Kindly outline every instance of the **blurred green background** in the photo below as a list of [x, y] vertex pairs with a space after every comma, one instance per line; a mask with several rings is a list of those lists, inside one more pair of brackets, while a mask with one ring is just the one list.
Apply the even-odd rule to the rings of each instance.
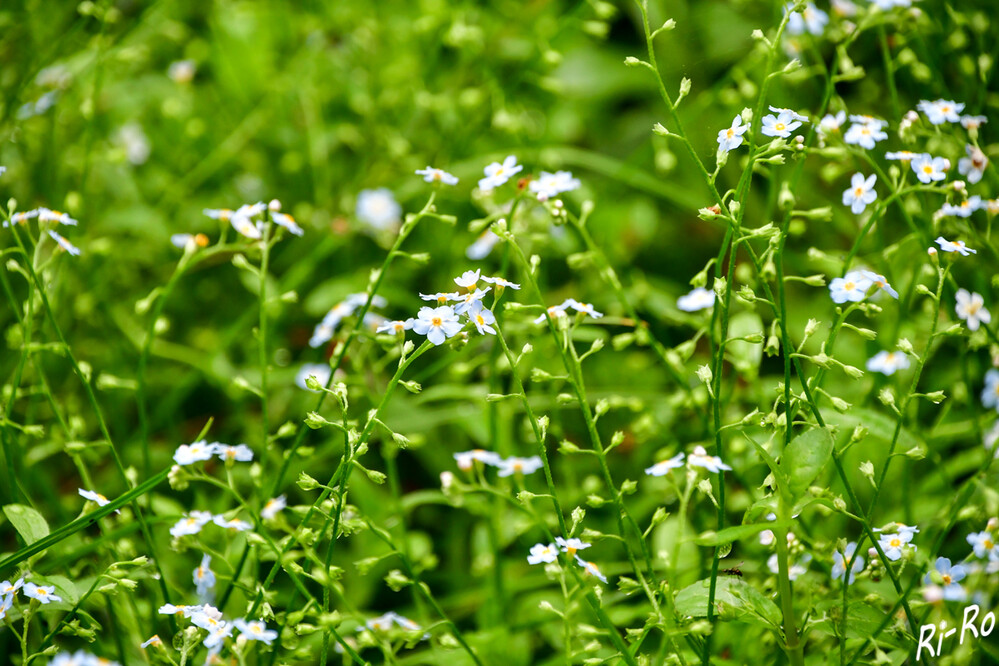
[[[361, 290], [385, 254], [385, 240], [366, 233], [353, 214], [357, 193], [366, 188], [389, 187], [408, 213], [422, 207], [429, 189], [412, 171], [433, 164], [462, 178], [458, 188], [442, 190], [438, 208], [459, 218], [457, 227], [422, 223], [407, 248], [432, 255], [428, 265], [397, 261], [383, 291], [391, 318], [411, 316], [419, 306], [415, 293], [447, 289], [453, 277], [473, 265], [463, 253], [476, 236], [466, 226], [484, 212], [468, 198], [484, 164], [514, 153], [530, 172], [569, 168], [584, 186], [566, 198], [573, 209], [588, 198], [597, 203], [590, 227], [660, 340], [669, 347], [690, 337], [690, 321], [673, 304], [721, 243], [722, 231], [695, 214], [711, 200], [685, 154], [650, 129], [667, 119], [650, 72], [622, 64], [627, 55], [643, 56], [638, 11], [627, 2], [380, 0], [376, 2], [37, 2], [0, 6], [0, 165], [0, 196], [16, 198], [20, 210], [42, 205], [67, 211], [81, 223], [64, 234], [84, 250], [81, 258], [64, 258], [51, 276], [54, 307], [77, 356], [93, 366], [109, 425], [129, 465], [141, 466], [133, 380], [147, 320], [135, 305], [168, 279], [181, 253], [168, 242], [174, 232], [203, 232], [216, 240], [220, 227], [200, 211], [278, 197], [306, 231], [277, 245], [271, 264], [275, 293], [297, 291], [298, 301], [274, 310], [271, 422], [298, 422], [314, 400], [291, 381], [301, 363], [329, 355], [306, 345], [315, 322], [345, 295]], [[260, 446], [259, 399], [233, 385], [235, 376], [256, 380], [255, 293], [222, 258], [184, 277], [165, 307], [163, 328], [149, 368], [153, 468], [159, 469], [214, 416], [212, 438]], [[926, 0], [921, 10], [862, 36], [849, 53], [867, 76], [838, 85], [834, 107], [896, 120], [920, 99], [944, 96], [967, 101], [966, 113], [989, 113], [998, 106], [991, 65], [998, 30], [989, 20], [992, 1], [962, 2], [960, 15], [943, 2]], [[717, 132], [756, 97], [764, 54], [750, 33], [779, 23], [782, 3], [766, 1], [668, 1], [650, 3], [652, 25], [674, 17], [677, 29], [659, 38], [659, 61], [671, 91], [687, 76], [694, 86], [679, 110], [694, 146], [710, 165]], [[497, 408], [510, 452], [526, 455], [513, 404], [487, 408], [484, 358], [443, 351], [415, 377], [429, 387], [421, 397], [399, 396], [389, 415], [394, 428], [428, 444], [401, 455], [405, 492], [438, 486], [439, 471], [452, 468], [450, 454], [488, 441], [482, 414]], [[701, 425], [671, 399], [673, 386], [649, 353], [632, 350], [593, 362], [591, 396], [640, 400], [612, 416], [631, 438], [617, 453], [615, 472], [635, 478], [660, 450], [701, 438]], [[62, 451], [65, 444], [30, 366], [14, 417], [50, 428], [27, 448], [24, 491], [54, 525], [73, 517], [79, 479]], [[842, 255], [857, 232], [856, 219], [837, 207], [846, 179], [859, 165], [829, 161], [806, 171], [797, 207], [835, 206], [832, 221], [794, 224], [786, 272], [801, 275], [836, 270], [806, 257], [809, 246]], [[484, 574], [490, 565], [485, 524], [431, 504], [414, 509], [413, 548], [445, 561], [435, 578]], [[571, 271], [565, 256], [580, 249], [573, 236], [556, 234], [531, 241], [545, 260], [542, 276], [552, 303], [579, 295], [614, 317], [623, 313], [595, 271]], [[825, 81], [813, 64], [834, 51], [828, 40], [806, 41], [803, 69], [774, 83], [770, 103], [816, 113]], [[64, 358], [34, 355], [72, 422], [69, 429], [80, 440], [98, 439], [82, 393]], [[890, 215], [881, 236], [863, 247], [868, 262], [908, 284], [907, 256], [880, 252], [908, 232], [901, 220]], [[772, 219], [784, 169], [760, 174], [748, 205], [747, 224], [757, 227]], [[796, 284], [789, 288], [795, 331], [811, 316], [830, 320], [825, 291]], [[374, 346], [347, 357], [358, 391], [375, 393], [385, 380]], [[21, 332], [6, 301], [0, 312], [6, 343], [0, 367], [7, 378], [18, 361]], [[391, 609], [391, 595], [374, 575], [346, 587], [362, 606]], [[877, 30], [886, 30], [896, 66], [901, 108], [890, 108]], [[383, 490], [356, 478], [351, 500], [385, 521], [392, 511], [379, 503]], [[340, 452], [319, 434], [309, 436], [319, 453], [298, 467], [331, 471]], [[572, 501], [582, 501], [590, 468], [558, 465]], [[478, 608], [485, 590], [454, 587], [459, 614]], [[554, 412], [558, 437], [584, 437], [575, 415]], [[927, 384], [961, 382], [960, 367], [932, 368]], [[987, 272], [962, 267], [961, 284], [987, 290]], [[86, 455], [117, 490], [103, 449], [93, 446]], [[843, 349], [844, 360], [860, 366], [878, 345]], [[740, 172], [735, 157], [719, 178], [720, 190], [734, 187]], [[644, 494], [636, 514], [650, 513], [663, 497]], [[499, 250], [482, 264], [494, 272], [507, 261]], [[745, 508], [748, 494], [736, 492], [731, 509]], [[867, 378], [861, 394], [871, 397], [879, 384]], [[539, 396], [539, 407], [552, 407], [554, 395]], [[890, 324], [905, 335], [907, 321]], [[518, 538], [516, 525], [501, 540]], [[540, 576], [522, 584], [547, 585]]]

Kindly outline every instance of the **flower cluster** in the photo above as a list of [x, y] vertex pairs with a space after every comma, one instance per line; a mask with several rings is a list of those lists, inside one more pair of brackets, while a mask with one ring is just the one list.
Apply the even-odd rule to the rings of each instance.
[[[192, 626], [207, 632], [202, 641], [204, 646], [209, 649], [209, 655], [216, 655], [220, 653], [227, 639], [231, 638], [234, 629], [240, 631], [240, 638], [249, 641], [258, 641], [270, 646], [279, 634], [275, 631], [267, 629], [265, 623], [261, 620], [248, 621], [242, 618], [227, 621], [220, 610], [207, 603], [202, 605], [180, 605], [166, 604], [159, 608], [159, 613], [166, 615], [179, 615], [190, 620]], [[142, 646], [144, 647], [159, 642], [157, 637], [153, 637]]]
[[78, 221], [66, 213], [42, 207], [35, 209], [11, 214], [9, 220], [4, 220], [2, 227], [7, 228], [13, 225], [24, 225], [31, 219], [37, 219], [41, 229], [45, 229], [46, 233], [56, 244], [58, 248], [73, 256], [81, 255], [81, 250], [60, 234], [53, 229], [47, 227], [51, 224], [55, 224], [74, 227], [78, 226]]
[[577, 538], [570, 538], [556, 537], [556, 542], [547, 544], [538, 543], [531, 547], [527, 560], [529, 564], [552, 563], [556, 561], [560, 552], [564, 553], [583, 569], [584, 575], [593, 576], [605, 584], [609, 581], [596, 564], [585, 560], [578, 555], [578, 551], [588, 548], [592, 545]]
[[570, 309], [576, 312], [590, 317], [596, 319], [603, 317], [603, 314], [595, 310], [591, 304], [583, 303], [571, 298], [567, 298], [561, 304], [548, 307], [546, 310], [547, 315], [544, 313], [534, 320], [534, 324], [541, 324], [545, 322], [547, 318], [557, 319], [565, 316]]
[[177, 465], [189, 465], [199, 461], [206, 461], [215, 456], [227, 463], [231, 463], [235, 461], [244, 462], [253, 461], [253, 452], [246, 444], [230, 445], [219, 442], [207, 442], [207, 440], [200, 440], [187, 445], [179, 445], [173, 457]]
[[[331, 340], [336, 331], [344, 320], [352, 315], [368, 301], [369, 295], [363, 292], [348, 295], [345, 299], [331, 308], [315, 328], [309, 342], [310, 347], [317, 348]], [[376, 331], [384, 322], [384, 317], [368, 311], [364, 317], [364, 324]], [[387, 302], [383, 297], [376, 295], [371, 298], [371, 307], [382, 308], [387, 307]]]
[[712, 473], [718, 473], [724, 470], [731, 471], [731, 467], [723, 462], [719, 456], [709, 456], [703, 446], [698, 445], [686, 458], [686, 464], [684, 460], [686, 455], [682, 452], [667, 460], [659, 462], [645, 470], [646, 475], [657, 476], [663, 476], [674, 469], [686, 466], [691, 469], [696, 467], [705, 469]]
[[12, 582], [8, 580], [0, 581], [0, 619], [4, 618], [20, 592], [26, 597], [37, 602], [42, 605], [62, 601], [61, 597], [55, 594], [55, 586], [39, 585], [33, 582], [28, 582], [22, 577]]
[[100, 657], [83, 650], [78, 650], [74, 652], [65, 651], [57, 653], [47, 662], [49, 666], [120, 666], [119, 662]]
[[540, 456], [532, 456], [527, 458], [512, 456], [505, 459], [494, 452], [478, 449], [474, 450], [455, 453], [453, 456], [459, 469], [468, 471], [472, 469], [476, 461], [485, 465], [497, 468], [499, 477], [507, 477], [515, 474], [524, 475], [533, 473], [544, 467]]
[[882, 289], [893, 298], [898, 299], [898, 293], [893, 289], [884, 276], [869, 270], [854, 270], [848, 272], [842, 277], [833, 278], [829, 283], [830, 296], [835, 303], [840, 304], [847, 302], [860, 302], [865, 300], [873, 288], [877, 294]]
[[233, 518], [226, 518], [224, 514], [215, 514], [205, 511], [193, 510], [182, 517], [170, 530], [170, 534], [177, 538], [190, 535], [198, 534], [205, 525], [212, 523], [222, 528], [237, 531], [247, 531], [253, 528], [249, 522]]

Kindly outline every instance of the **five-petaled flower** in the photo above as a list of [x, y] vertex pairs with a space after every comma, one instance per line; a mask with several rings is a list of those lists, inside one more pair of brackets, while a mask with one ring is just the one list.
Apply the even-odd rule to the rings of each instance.
[[591, 547], [592, 544], [583, 541], [577, 538], [572, 538], [566, 539], [562, 537], [556, 537], [556, 544], [560, 549], [571, 557], [575, 556], [578, 551]]
[[879, 372], [888, 376], [893, 375], [896, 371], [906, 369], [911, 365], [908, 356], [904, 352], [890, 351], [882, 350], [869, 359], [866, 365], [867, 369], [873, 372]]
[[921, 154], [909, 163], [918, 180], [925, 184], [943, 180], [947, 177], [945, 173], [950, 167], [950, 162], [946, 158], [940, 157], [934, 157], [928, 154]]
[[215, 586], [216, 580], [214, 572], [210, 568], [211, 560], [211, 556], [203, 553], [203, 557], [199, 565], [193, 572], [193, 581], [196, 586], [196, 591], [200, 599], [204, 601], [211, 601], [211, 589]]
[[943, 588], [943, 600], [962, 601], [966, 599], [967, 593], [959, 583], [967, 574], [966, 568], [962, 565], [952, 565], [950, 559], [943, 557], [937, 557], [935, 564], [935, 571], [927, 573], [923, 580], [924, 584], [930, 585], [935, 583], [935, 579], [939, 578]]
[[426, 183], [441, 183], [447, 185], [455, 185], [459, 182], [458, 178], [448, 172], [438, 168], [428, 166], [424, 169], [416, 170], [414, 174], [423, 176]]
[[533, 456], [526, 458], [514, 456], [501, 460], [498, 465], [498, 476], [505, 477], [517, 474], [531, 474], [535, 472], [543, 466], [542, 459], [538, 456]]
[[878, 542], [888, 560], [896, 561], [900, 559], [906, 546], [915, 550], [916, 546], [909, 544], [914, 534], [907, 531], [893, 534], [886, 534], [882, 535]]
[[580, 181], [572, 176], [571, 172], [565, 171], [559, 171], [552, 173], [542, 171], [537, 179], [531, 181], [528, 188], [537, 196], [540, 201], [545, 201], [555, 197], [562, 193], [574, 190], [580, 187]]
[[[854, 582], [856, 574], [863, 570], [865, 565], [865, 559], [856, 553], [857, 547], [857, 542], [851, 542], [846, 545], [845, 552], [841, 552], [838, 550], [833, 553], [833, 566], [831, 572], [833, 579], [843, 580], [850, 584]], [[847, 578], [847, 565], [849, 565], [849, 575]]]
[[999, 548], [997, 548], [997, 543], [992, 533], [986, 530], [976, 533], [968, 534], [967, 541], [973, 548], [975, 556], [981, 558], [988, 558], [991, 560], [999, 560]]
[[692, 312], [699, 311], [713, 307], [715, 300], [715, 292], [701, 287], [697, 287], [677, 299], [677, 306], [681, 311]]
[[984, 300], [982, 295], [978, 293], [970, 293], [965, 289], [961, 288], [956, 291], [956, 301], [955, 310], [958, 317], [966, 322], [968, 329], [976, 332], [982, 323], [987, 324], [991, 322], [991, 314], [984, 306]]
[[733, 470], [730, 466], [722, 462], [721, 458], [717, 456], [709, 456], [703, 446], [696, 446], [691, 454], [687, 458], [687, 462], [688, 466], [701, 467], [713, 473], [718, 473], [723, 470]]
[[463, 329], [453, 308], [447, 305], [435, 308], [423, 307], [418, 311], [418, 316], [413, 325], [413, 331], [420, 335], [426, 335], [429, 341], [436, 345], [442, 344], [445, 340], [458, 334]]
[[975, 184], [979, 182], [982, 178], [986, 167], [989, 161], [983, 152], [977, 147], [969, 144], [965, 146], [967, 156], [958, 160], [958, 170], [960, 174], [966, 176], [968, 183]]
[[278, 636], [278, 631], [267, 629], [266, 624], [261, 620], [252, 621], [248, 622], [241, 618], [233, 621], [233, 626], [241, 632], [241, 636], [247, 640], [261, 641], [268, 645]]
[[789, 137], [792, 131], [801, 126], [801, 122], [795, 119], [792, 111], [785, 110], [776, 115], [768, 114], [763, 118], [761, 131], [764, 135], [785, 138]]
[[55, 590], [55, 586], [40, 586], [28, 581], [23, 587], [23, 592], [26, 596], [36, 600], [42, 604], [46, 604], [57, 601], [62, 601], [61, 597], [54, 594]]
[[467, 451], [454, 453], [453, 457], [459, 469], [467, 471], [472, 469], [474, 462], [478, 461], [484, 464], [497, 467], [501, 464], [503, 458], [494, 452], [481, 449], [475, 449]]
[[732, 150], [742, 145], [745, 132], [749, 130], [749, 124], [743, 122], [741, 115], [736, 115], [734, 118], [730, 127], [718, 132], [717, 141], [719, 145], [719, 150], [725, 152]]
[[939, 245], [941, 250], [945, 252], [958, 253], [964, 256], [969, 256], [969, 254], [976, 254], [978, 250], [972, 249], [967, 247], [964, 241], [950, 241], [940, 236], [934, 241]]
[[960, 113], [966, 106], [962, 103], [958, 103], [952, 100], [947, 100], [939, 99], [934, 101], [921, 100], [917, 105], [917, 108], [924, 113], [931, 124], [938, 125], [948, 122], [953, 123], [957, 123], [961, 121]]
[[[989, 408], [993, 408], [999, 411], [999, 369], [993, 368], [986, 371], [984, 385], [981, 395], [981, 400], [984, 407]], [[998, 421], [994, 430], [999, 433], [999, 423]], [[999, 446], [995, 452], [999, 457]]]
[[199, 533], [204, 526], [213, 519], [213, 514], [209, 512], [196, 510], [186, 514], [169, 530], [171, 535], [178, 538], [182, 536], [191, 535]]
[[495, 162], [488, 165], [484, 168], [485, 177], [479, 180], [478, 185], [480, 190], [487, 192], [506, 183], [510, 178], [522, 170], [523, 166], [517, 164], [517, 160], [515, 156], [511, 155], [506, 157], [502, 163]]
[[602, 574], [596, 564], [582, 559], [580, 556], [576, 555], [575, 560], [584, 570], [586, 574], [594, 576], [602, 582], [606, 584], [608, 580], [605, 575]]
[[547, 544], [538, 543], [531, 547], [530, 552], [527, 558], [529, 564], [533, 565], [541, 563], [550, 563], [556, 561], [558, 556], [558, 550], [554, 544]]
[[842, 197], [842, 204], [849, 206], [854, 214], [860, 214], [865, 210], [866, 206], [876, 200], [877, 196], [874, 186], [877, 178], [876, 173], [866, 177], [860, 172], [853, 174], [851, 181], [851, 187], [844, 191]]
[[281, 495], [279, 496], [268, 500], [265, 504], [260, 513], [261, 517], [266, 520], [273, 520], [279, 512], [286, 508], [287, 504], [285, 495]]
[[48, 234], [59, 246], [63, 250], [73, 256], [78, 256], [81, 254], [81, 250], [68, 241], [68, 240], [53, 230], [49, 230]]
[[180, 445], [173, 456], [174, 461], [179, 465], [188, 465], [198, 461], [205, 461], [210, 459], [215, 453], [215, 444], [210, 444], [205, 440], [200, 440], [188, 445]]
[[679, 468], [684, 466], [684, 460], [685, 454], [682, 452], [669, 459], [657, 463], [644, 470], [646, 474], [654, 476], [663, 476], [673, 469]]

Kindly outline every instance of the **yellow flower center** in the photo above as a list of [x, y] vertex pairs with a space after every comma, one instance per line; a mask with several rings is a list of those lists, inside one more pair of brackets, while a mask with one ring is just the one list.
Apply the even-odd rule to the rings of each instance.
[[786, 127], [787, 126], [783, 123], [777, 122], [774, 127], [778, 131], [784, 131]]
[[727, 138], [732, 138], [734, 135], [734, 130], [730, 128], [729, 128], [726, 133]]
[[476, 316], [476, 320], [479, 325], [484, 325], [485, 323], [484, 319], [481, 314], [477, 314]]
[[844, 283], [844, 287], [847, 291], [851, 291], [855, 289], [856, 288], [856, 284], [851, 281], [847, 281], [849, 282]]
[[947, 585], [951, 584], [952, 580], [952, 576], [948, 574], [942, 574], [942, 579], [945, 585]]
[[928, 164], [923, 167], [923, 169], [924, 173], [928, 174], [932, 174], [933, 172], [933, 167]]
[[901, 547], [902, 543], [900, 539], [896, 537], [890, 540], [890, 546], [894, 548]]
[[431, 322], [432, 326], [436, 327], [440, 327], [442, 324], [442, 318], [438, 317], [432, 317]]
[[862, 196], [864, 191], [862, 187], [858, 187], [856, 188], [855, 189], [855, 196], [859, 197]]

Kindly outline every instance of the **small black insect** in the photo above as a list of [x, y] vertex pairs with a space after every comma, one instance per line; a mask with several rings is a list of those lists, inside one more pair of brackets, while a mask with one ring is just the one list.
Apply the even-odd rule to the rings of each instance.
[[740, 568], [742, 563], [740, 561], [740, 564], [734, 567], [726, 569], [721, 570], [720, 573], [733, 576], [742, 577], [744, 575]]

